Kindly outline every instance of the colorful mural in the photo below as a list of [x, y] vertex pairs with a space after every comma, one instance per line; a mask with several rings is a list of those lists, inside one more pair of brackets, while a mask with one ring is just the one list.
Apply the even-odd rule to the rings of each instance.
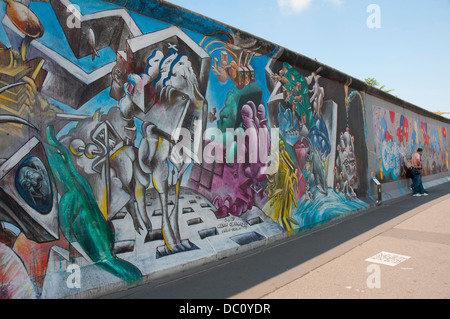
[[415, 116], [409, 116], [389, 110], [377, 106], [373, 106], [373, 112], [375, 139], [375, 146], [377, 175], [380, 181], [392, 181], [407, 176], [406, 162], [411, 159], [413, 153], [420, 147], [424, 150], [423, 157], [424, 161], [423, 166], [423, 175], [430, 175], [449, 171], [448, 157], [449, 147], [445, 126], [428, 123]]
[[[133, 285], [167, 268], [182, 267], [192, 262], [285, 234], [294, 234], [369, 205], [364, 199], [367, 195], [368, 156], [364, 96], [351, 88], [351, 80], [344, 84], [325, 78], [323, 66], [311, 71], [299, 68], [286, 50], [187, 12], [177, 11], [181, 18], [159, 1], [128, 1], [124, 8], [121, 1], [51, 0], [22, 3], [15, 0], [4, 0], [0, 11], [0, 202], [0, 298], [61, 298], [118, 282]], [[428, 174], [448, 170], [448, 145], [445, 127], [432, 125], [375, 107], [373, 113], [376, 136], [376, 150], [381, 179], [398, 179], [402, 174], [402, 161], [418, 145], [426, 146]]]

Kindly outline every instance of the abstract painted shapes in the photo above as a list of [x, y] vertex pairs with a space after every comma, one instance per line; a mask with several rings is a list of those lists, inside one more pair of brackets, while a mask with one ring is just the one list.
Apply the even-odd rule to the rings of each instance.
[[46, 273], [47, 274], [66, 271], [67, 268], [71, 263], [69, 250], [66, 249], [62, 247], [56, 245], [51, 248], [51, 249], [49, 253], [48, 262], [46, 270], [45, 269]]
[[213, 179], [215, 172], [215, 166], [218, 165], [222, 165], [222, 169], [223, 168], [223, 164], [219, 164], [215, 162], [211, 163], [211, 164], [204, 162], [200, 163], [202, 164], [193, 163], [190, 178], [191, 180], [206, 189], [210, 190], [212, 186]]
[[0, 243], [0, 299], [35, 299], [37, 296], [35, 289], [22, 262], [19, 257], [15, 254], [13, 250], [4, 244]]
[[[58, 240], [39, 243], [29, 239], [21, 232], [14, 243], [13, 250], [19, 256], [23, 263], [38, 292], [41, 293], [45, 277], [52, 269], [59, 272], [58, 268], [64, 267], [63, 272], [66, 266], [62, 259], [55, 260], [51, 258], [52, 251], [56, 250], [60, 252], [67, 251], [67, 260], [70, 261], [69, 244], [62, 234], [60, 233]], [[54, 264], [55, 261], [59, 264]]]
[[46, 214], [51, 211], [53, 204], [54, 194], [49, 174], [41, 160], [35, 156], [30, 156], [21, 162], [16, 172], [14, 180], [15, 186], [23, 200], [34, 209], [42, 214]]
[[203, 229], [199, 231], [198, 232], [199, 235], [201, 239], [204, 239], [208, 237], [219, 235], [219, 234], [216, 227], [212, 227], [212, 228]]
[[354, 147], [354, 136], [351, 135], [348, 128], [345, 132], [341, 132], [340, 137], [339, 143], [337, 147], [337, 154], [335, 172], [335, 177], [336, 187], [337, 191], [344, 193], [347, 198], [356, 198], [356, 193], [353, 191], [358, 187], [358, 182], [356, 172], [357, 172], [356, 159]]
[[401, 171], [401, 158], [399, 154], [399, 150], [396, 142], [388, 141], [384, 140], [382, 143], [381, 152], [382, 165], [385, 176], [391, 175], [394, 180], [398, 179], [400, 175]]
[[189, 226], [198, 224], [203, 223], [203, 221], [200, 217], [196, 217], [196, 218], [189, 219], [187, 222], [188, 227]]
[[228, 93], [225, 101], [224, 102], [224, 106], [221, 110], [217, 122], [217, 127], [225, 134], [227, 129], [232, 128], [236, 129], [241, 126], [243, 121], [242, 114], [242, 108], [251, 100], [255, 105], [259, 105], [262, 103], [262, 99], [263, 91], [259, 88], [253, 85], [249, 85], [240, 90], [234, 87], [233, 91]]
[[[114, 65], [113, 61], [107, 62], [102, 65], [93, 66], [91, 62], [84, 64], [79, 60], [70, 55], [65, 55], [58, 51], [59, 48], [63, 48], [67, 43], [66, 39], [62, 39], [58, 42], [58, 46], [53, 46], [48, 43], [44, 44], [46, 39], [54, 39], [51, 37], [43, 37], [31, 42], [28, 57], [30, 59], [37, 57], [46, 61], [45, 68], [47, 74], [45, 81], [42, 85], [41, 92], [58, 101], [77, 109], [92, 98], [110, 85], [111, 81], [110, 73]], [[10, 42], [15, 49], [20, 51], [23, 35], [14, 25], [9, 18], [5, 17], [2, 22], [7, 35]], [[45, 21], [43, 18], [44, 29], [47, 21], [58, 24], [55, 14], [39, 4], [37, 6], [40, 10], [40, 14], [45, 14]], [[71, 83], [71, 89], [66, 89], [66, 83]], [[50, 28], [47, 32], [53, 32]], [[57, 34], [52, 34], [57, 37]]]
[[129, 38], [142, 34], [139, 28], [125, 9], [106, 10], [84, 15], [69, 1], [51, 0], [50, 2], [64, 34], [75, 56], [79, 59], [91, 55], [93, 61], [96, 52], [104, 48], [109, 47], [115, 52], [125, 49], [125, 41]]
[[[277, 225], [259, 209], [255, 207], [240, 216], [230, 216], [226, 218], [217, 219], [213, 211], [213, 205], [205, 197], [190, 189], [180, 188], [180, 208], [183, 212], [180, 216], [180, 233], [185, 235], [181, 242], [185, 249], [175, 253], [170, 251], [165, 245], [161, 230], [161, 216], [156, 216], [152, 213], [160, 210], [159, 199], [155, 198], [151, 200], [152, 204], [149, 214], [153, 227], [149, 240], [142, 235], [135, 234], [130, 237], [130, 232], [125, 233], [131, 226], [131, 219], [128, 215], [124, 218], [112, 220], [116, 231], [115, 249], [116, 253], [124, 257], [131, 253], [139, 255], [144, 252], [154, 254], [152, 258], [159, 259], [180, 254], [187, 254], [192, 249], [192, 256], [206, 253], [205, 248], [210, 247], [215, 251], [220, 252], [224, 250], [231, 249], [237, 245], [246, 245], [281, 232], [281, 228]], [[149, 189], [147, 195], [149, 201], [155, 191], [154, 189]], [[171, 189], [169, 193], [169, 201], [173, 198], [175, 190]], [[134, 247], [130, 246], [135, 238]], [[179, 258], [192, 258], [179, 256]], [[252, 234], [253, 232], [259, 235]]]
[[[138, 101], [135, 96], [133, 101], [145, 115], [140, 115], [141, 119], [155, 123], [167, 136], [171, 136], [174, 129], [181, 127], [191, 128], [192, 123], [183, 123], [185, 118], [196, 117], [203, 121], [203, 130], [206, 126], [207, 118], [207, 111], [202, 109], [196, 112], [192, 110], [171, 108], [166, 105], [154, 104], [160, 98], [150, 91], [155, 88], [161, 90], [160, 86], [165, 87], [168, 82], [175, 80], [169, 76], [176, 74], [173, 69], [179, 65], [188, 63], [198, 83], [198, 96], [205, 96], [209, 73], [210, 57], [204, 50], [180, 29], [176, 27], [171, 27], [129, 39], [126, 43], [126, 51], [118, 55], [118, 68], [116, 73], [121, 75], [114, 78], [114, 87], [123, 87], [125, 78], [133, 74], [144, 74], [149, 78], [143, 89], [145, 93]], [[118, 100], [122, 99], [126, 92], [115, 92], [113, 98]], [[158, 52], [160, 63], [152, 62], [152, 57]], [[138, 91], [133, 86], [132, 91]], [[189, 114], [193, 112], [201, 114]], [[160, 83], [160, 79], [165, 81]], [[149, 68], [151, 62], [151, 70]]]
[[254, 232], [251, 232], [240, 234], [230, 237], [231, 241], [232, 240], [241, 246], [249, 244], [253, 242], [262, 240], [267, 238], [258, 233], [253, 231]]
[[189, 240], [185, 239], [186, 240], [181, 240], [181, 245], [183, 248], [183, 250], [175, 252], [168, 249], [167, 245], [157, 247], [156, 254], [156, 259], [184, 251], [190, 251], [199, 249], [198, 247]]
[[37, 38], [42, 36], [44, 32], [43, 26], [38, 18], [28, 7], [21, 3], [17, 1], [11, 0], [6, 0], [6, 13], [16, 27], [27, 36], [31, 38]]
[[[230, 78], [239, 90], [256, 81], [255, 80], [255, 71], [250, 63], [252, 59], [256, 54], [250, 50], [243, 49], [233, 43], [234, 41], [232, 35], [225, 33], [221, 33], [229, 38], [228, 43], [220, 40], [213, 40], [205, 45], [205, 50], [212, 49], [208, 52], [211, 54], [215, 51], [220, 50], [219, 56], [220, 60], [216, 57], [214, 59], [213, 71], [220, 82], [224, 83]], [[205, 36], [200, 43], [202, 46], [207, 37], [207, 36]], [[212, 45], [221, 45], [212, 48]], [[230, 56], [232, 59], [230, 62]]]
[[2, 211], [0, 211], [0, 219], [10, 222], [20, 228], [27, 237], [38, 242], [42, 242], [54, 240], [59, 238], [58, 228], [57, 203], [57, 193], [50, 174], [50, 170], [47, 161], [42, 145], [37, 138], [33, 137], [14, 154], [0, 166], [0, 196], [5, 205]]

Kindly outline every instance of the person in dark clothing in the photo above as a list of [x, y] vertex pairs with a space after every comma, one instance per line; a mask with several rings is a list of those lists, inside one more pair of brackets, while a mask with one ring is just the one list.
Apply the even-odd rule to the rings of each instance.
[[426, 196], [428, 195], [425, 191], [423, 187], [422, 180], [422, 164], [424, 161], [422, 158], [423, 149], [422, 148], [418, 148], [416, 152], [413, 154], [412, 159], [413, 182], [413, 196], [417, 197], [420, 196]]

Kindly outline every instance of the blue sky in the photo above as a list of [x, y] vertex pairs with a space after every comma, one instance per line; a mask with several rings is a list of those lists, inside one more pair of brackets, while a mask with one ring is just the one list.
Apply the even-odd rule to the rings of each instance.
[[[450, 99], [446, 96], [450, 89], [450, 0], [444, 0], [263, 0], [228, 0], [223, 2], [206, 0], [170, 0], [169, 2], [242, 30], [319, 61], [360, 80], [371, 77], [376, 79], [388, 89], [395, 89], [391, 94], [425, 109], [432, 111], [450, 112]], [[376, 12], [367, 10], [372, 3], [379, 7], [379, 28], [369, 28], [366, 21]], [[445, 117], [450, 118], [450, 114], [446, 114]]]

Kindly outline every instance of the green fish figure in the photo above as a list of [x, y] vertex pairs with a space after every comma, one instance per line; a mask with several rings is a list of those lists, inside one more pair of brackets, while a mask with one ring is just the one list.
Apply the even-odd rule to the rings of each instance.
[[90, 186], [87, 182], [76, 170], [69, 156], [68, 150], [56, 139], [53, 126], [49, 126], [46, 131], [47, 141], [44, 145], [45, 150], [56, 185], [61, 197], [59, 204], [58, 218], [61, 230], [64, 235], [69, 242], [78, 242], [92, 260], [103, 269], [116, 276], [129, 282], [138, 280], [143, 277], [141, 271], [130, 263], [119, 258], [114, 254], [112, 250], [114, 239], [113, 232], [105, 220], [95, 200]]

